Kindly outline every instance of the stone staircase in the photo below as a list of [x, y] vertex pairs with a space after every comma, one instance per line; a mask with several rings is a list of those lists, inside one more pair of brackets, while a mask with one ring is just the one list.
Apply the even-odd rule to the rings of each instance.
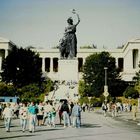
[[79, 97], [78, 96], [78, 84], [77, 83], [73, 84], [70, 84], [66, 83], [68, 84], [62, 83], [60, 84], [58, 84], [56, 90], [53, 91], [49, 93], [48, 98], [48, 100], [58, 101], [62, 99], [66, 99], [72, 101], [77, 101]]

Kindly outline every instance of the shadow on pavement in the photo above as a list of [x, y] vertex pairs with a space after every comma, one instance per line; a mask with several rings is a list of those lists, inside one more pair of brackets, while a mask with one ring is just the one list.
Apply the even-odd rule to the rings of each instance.
[[0, 138], [1, 139], [10, 139], [14, 138], [25, 137], [26, 138], [27, 137], [31, 137], [36, 135], [20, 135], [18, 136], [14, 136], [4, 137]]
[[5, 128], [3, 124], [2, 127], [0, 124], [0, 128]]
[[98, 124], [82, 124], [81, 127], [84, 128], [96, 128], [103, 127]]
[[45, 131], [52, 131], [61, 130], [63, 129], [57, 129], [53, 128], [55, 129], [46, 129], [36, 130], [36, 132], [34, 133]]

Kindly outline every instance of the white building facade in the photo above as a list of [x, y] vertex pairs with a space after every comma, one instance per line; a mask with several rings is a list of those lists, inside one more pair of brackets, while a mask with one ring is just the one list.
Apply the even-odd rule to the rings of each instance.
[[[140, 61], [140, 39], [133, 39], [135, 40], [131, 40], [126, 43], [123, 48], [111, 49], [98, 49], [94, 48], [90, 49], [79, 49], [77, 50], [78, 70], [78, 79], [81, 79], [82, 77], [81, 70], [87, 56], [88, 56], [95, 53], [99, 53], [105, 51], [109, 52], [111, 55], [111, 56], [115, 58], [116, 62], [116, 67], [118, 67], [121, 69], [121, 73], [120, 74], [123, 80], [128, 81], [132, 81], [132, 79], [135, 75], [136, 71], [140, 70], [139, 69], [138, 65]], [[34, 49], [32, 50], [38, 53], [39, 53], [42, 60], [42, 72], [53, 80], [59, 80], [59, 67], [58, 62], [60, 58], [60, 54], [58, 49]], [[10, 50], [12, 46], [16, 45], [11, 41], [7, 39], [4, 38], [0, 38], [0, 72], [2, 72], [2, 64], [4, 59], [8, 54], [8, 50]]]

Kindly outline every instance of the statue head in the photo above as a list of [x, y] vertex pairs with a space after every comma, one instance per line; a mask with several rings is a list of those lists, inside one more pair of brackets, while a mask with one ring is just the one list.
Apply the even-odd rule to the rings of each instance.
[[69, 17], [67, 20], [68, 23], [72, 25], [73, 24], [73, 20], [72, 17]]

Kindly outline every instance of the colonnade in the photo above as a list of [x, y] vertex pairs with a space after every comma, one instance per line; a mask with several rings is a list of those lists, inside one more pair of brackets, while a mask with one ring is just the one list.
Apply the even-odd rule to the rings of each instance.
[[[42, 57], [42, 72], [52, 72], [50, 73], [54, 72], [58, 72], [58, 62], [59, 58], [55, 57]], [[83, 58], [78, 58], [78, 66], [79, 72], [80, 72], [83, 65], [85, 61], [85, 59]]]

